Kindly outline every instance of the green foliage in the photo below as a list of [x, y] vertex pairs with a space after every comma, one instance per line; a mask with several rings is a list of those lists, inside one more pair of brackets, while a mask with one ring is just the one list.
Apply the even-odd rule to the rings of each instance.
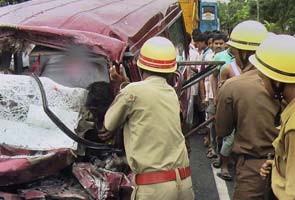
[[223, 30], [227, 30], [225, 31], [230, 32], [231, 28], [232, 28], [232, 24], [230, 16], [228, 12], [228, 9], [227, 4], [223, 3], [219, 3], [219, 12], [220, 26]]
[[[265, 24], [269, 31], [277, 33], [286, 33], [295, 34], [295, 1], [293, 0], [239, 0], [232, 0], [227, 4], [223, 3], [219, 3], [219, 15], [222, 29], [230, 31], [235, 25], [242, 21], [252, 19], [257, 20], [258, 16], [259, 17], [259, 21]], [[259, 16], [256, 15], [259, 9]]]
[[221, 28], [229, 32], [231, 31], [234, 26], [242, 21], [250, 19], [253, 19], [253, 16], [250, 15], [250, 4], [245, 0], [233, 0], [227, 4], [225, 3], [219, 3], [219, 16], [220, 18]]
[[276, 23], [269, 22], [265, 20], [263, 22], [267, 29], [268, 30], [271, 32], [278, 33], [282, 32], [281, 31], [281, 27]]
[[4, 6], [12, 4], [20, 3], [28, 0], [0, 0], [0, 6]]

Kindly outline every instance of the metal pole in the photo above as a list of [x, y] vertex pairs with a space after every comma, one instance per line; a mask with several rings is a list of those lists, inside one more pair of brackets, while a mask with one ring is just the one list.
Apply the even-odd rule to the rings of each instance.
[[193, 129], [184, 135], [186, 139], [187, 138], [189, 137], [193, 134], [198, 132], [197, 131], [204, 127], [215, 120], [215, 116], [213, 116], [206, 121], [201, 124], [197, 127]]

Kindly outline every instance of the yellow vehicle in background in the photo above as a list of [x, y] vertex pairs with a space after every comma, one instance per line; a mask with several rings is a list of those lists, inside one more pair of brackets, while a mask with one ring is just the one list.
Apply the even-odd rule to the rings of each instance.
[[198, 28], [199, 20], [199, 0], [179, 0], [179, 2], [183, 11], [183, 15], [186, 29], [187, 32], [191, 34], [193, 29]]
[[183, 15], [186, 29], [187, 32], [191, 34], [193, 29], [198, 28], [201, 32], [218, 30], [220, 29], [220, 25], [218, 15], [218, 4], [217, 0], [179, 0], [179, 2], [183, 11]]

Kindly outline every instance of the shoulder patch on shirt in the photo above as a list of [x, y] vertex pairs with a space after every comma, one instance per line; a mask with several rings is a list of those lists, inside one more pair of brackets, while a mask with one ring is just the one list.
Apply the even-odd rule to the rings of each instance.
[[134, 95], [130, 94], [127, 99], [128, 99], [129, 102], [134, 102], [136, 98], [135, 97]]

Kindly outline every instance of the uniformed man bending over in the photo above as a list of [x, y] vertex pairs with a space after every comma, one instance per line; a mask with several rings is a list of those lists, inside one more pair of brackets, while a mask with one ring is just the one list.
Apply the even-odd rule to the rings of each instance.
[[144, 43], [141, 49], [137, 65], [141, 70], [143, 81], [131, 83], [121, 90], [110, 107], [105, 116], [104, 126], [107, 131], [112, 131], [120, 126], [124, 126], [124, 143], [129, 166], [136, 175], [135, 180], [136, 187], [132, 194], [132, 199], [147, 200], [155, 199], [162, 200], [190, 200], [194, 199], [190, 174], [188, 154], [185, 144], [185, 139], [181, 131], [180, 112], [180, 107], [177, 95], [174, 89], [165, 81], [168, 74], [176, 71], [176, 51], [174, 46], [168, 39], [161, 37], [153, 37]]

